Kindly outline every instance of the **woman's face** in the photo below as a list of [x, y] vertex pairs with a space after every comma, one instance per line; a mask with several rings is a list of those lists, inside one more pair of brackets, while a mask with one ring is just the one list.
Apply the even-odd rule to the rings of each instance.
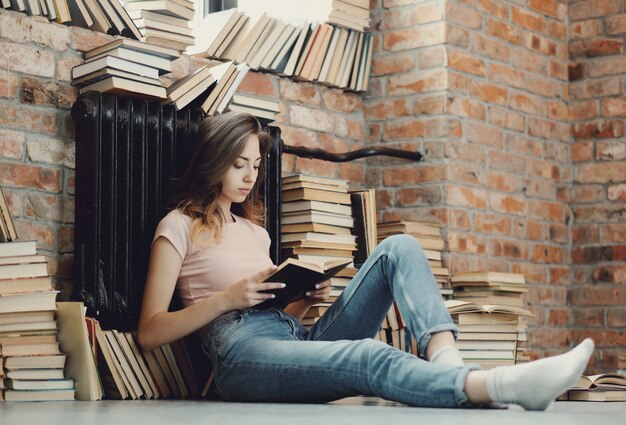
[[240, 203], [244, 201], [252, 189], [257, 177], [261, 159], [258, 136], [252, 133], [248, 139], [244, 149], [240, 155], [223, 176], [221, 181], [222, 185], [222, 190], [220, 196], [220, 201], [227, 203]]

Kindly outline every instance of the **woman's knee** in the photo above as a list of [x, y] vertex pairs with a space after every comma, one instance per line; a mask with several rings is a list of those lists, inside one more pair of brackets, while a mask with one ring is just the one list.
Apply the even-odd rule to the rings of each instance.
[[405, 254], [409, 254], [413, 256], [418, 255], [423, 255], [422, 247], [416, 238], [407, 234], [401, 234], [397, 235], [393, 235], [383, 240], [379, 245], [381, 248], [398, 255]]

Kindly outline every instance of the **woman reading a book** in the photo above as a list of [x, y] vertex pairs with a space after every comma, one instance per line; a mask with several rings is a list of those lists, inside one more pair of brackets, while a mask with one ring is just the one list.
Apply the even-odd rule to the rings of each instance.
[[[492, 402], [517, 404], [529, 410], [542, 410], [579, 378], [593, 350], [593, 341], [587, 340], [565, 354], [520, 365], [499, 367], [485, 371], [464, 363], [455, 344], [457, 329], [445, 307], [423, 251], [415, 239], [405, 235], [389, 237], [376, 248], [341, 295], [309, 331], [299, 321], [311, 306], [329, 297], [330, 281], [322, 282], [304, 298], [281, 309], [254, 309], [257, 305], [273, 296], [267, 290], [281, 291], [282, 282], [262, 282], [275, 268], [269, 257], [270, 237], [260, 225], [264, 212], [258, 200], [259, 177], [270, 140], [252, 115], [228, 113], [206, 119], [199, 127], [195, 152], [181, 181], [178, 204], [160, 223], [154, 236], [138, 331], [140, 344], [147, 350], [172, 342], [196, 331], [201, 335], [203, 348], [212, 362], [218, 392], [227, 400], [270, 402], [324, 402], [355, 395], [376, 396], [414, 406], [451, 407], [480, 405]], [[373, 339], [394, 300], [413, 335], [424, 358], [420, 358]], [[172, 313], [167, 310], [175, 290], [185, 308]]]

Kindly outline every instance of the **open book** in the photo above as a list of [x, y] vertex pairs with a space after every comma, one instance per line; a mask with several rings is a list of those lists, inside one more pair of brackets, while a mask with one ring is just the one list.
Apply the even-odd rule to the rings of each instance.
[[517, 307], [505, 305], [483, 305], [468, 301], [454, 300], [446, 300], [444, 303], [450, 314], [475, 313], [499, 313], [516, 315], [521, 316], [534, 316], [530, 311]]
[[352, 263], [352, 259], [330, 260], [320, 265], [306, 262], [297, 259], [289, 258], [279, 265], [278, 269], [263, 279], [264, 282], [281, 282], [286, 284], [285, 288], [272, 289], [264, 292], [269, 292], [275, 294], [275, 298], [266, 300], [254, 307], [258, 309], [277, 308], [283, 308], [290, 303], [304, 298], [307, 291], [314, 289], [314, 285], [332, 277], [347, 266]]
[[564, 394], [558, 399], [562, 400], [585, 401], [626, 401], [626, 375], [615, 373], [604, 373], [599, 375], [581, 376], [575, 384]]

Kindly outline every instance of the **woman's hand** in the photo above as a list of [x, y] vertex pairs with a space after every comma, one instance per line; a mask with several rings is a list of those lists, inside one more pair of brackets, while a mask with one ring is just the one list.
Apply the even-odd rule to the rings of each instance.
[[270, 268], [262, 271], [251, 276], [245, 278], [237, 282], [221, 293], [229, 310], [233, 310], [251, 307], [260, 303], [268, 299], [274, 298], [274, 294], [259, 292], [262, 291], [272, 289], [284, 288], [286, 284], [275, 282], [260, 282], [264, 277], [276, 270], [276, 265]]
[[325, 302], [330, 298], [331, 286], [331, 280], [326, 280], [315, 285], [316, 290], [307, 291], [305, 301], [312, 305], [321, 302]]

